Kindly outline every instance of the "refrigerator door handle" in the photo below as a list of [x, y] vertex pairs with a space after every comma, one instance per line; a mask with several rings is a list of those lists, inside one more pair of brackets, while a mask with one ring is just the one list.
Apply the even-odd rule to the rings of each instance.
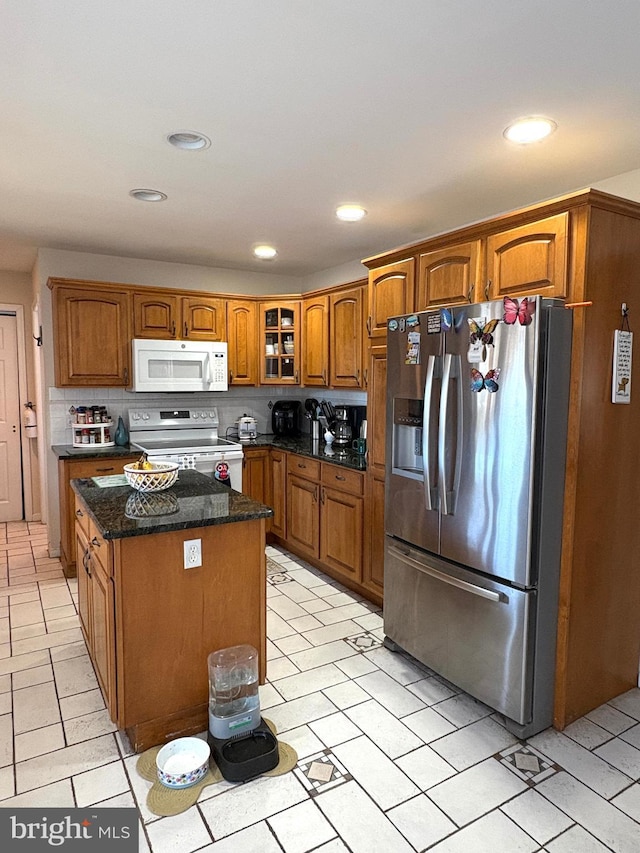
[[431, 491], [432, 471], [430, 452], [431, 405], [433, 382], [435, 373], [436, 357], [431, 354], [428, 358], [425, 381], [423, 405], [422, 446], [424, 491], [425, 505], [427, 510], [433, 510], [435, 509]]
[[[438, 435], [438, 474], [442, 512], [446, 515], [454, 515], [456, 499], [460, 484], [463, 449], [462, 394], [461, 360], [459, 355], [445, 354], [443, 361], [443, 373], [440, 406], [440, 415]], [[451, 490], [447, 489], [446, 470], [446, 456], [448, 413], [449, 407], [449, 393], [452, 379], [457, 379], [457, 396], [456, 441], [454, 471], [453, 481]]]
[[443, 573], [437, 570], [432, 567], [426, 566], [392, 546], [389, 546], [389, 553], [402, 562], [411, 567], [435, 579], [475, 595], [498, 603], [502, 600], [499, 593], [483, 588]]

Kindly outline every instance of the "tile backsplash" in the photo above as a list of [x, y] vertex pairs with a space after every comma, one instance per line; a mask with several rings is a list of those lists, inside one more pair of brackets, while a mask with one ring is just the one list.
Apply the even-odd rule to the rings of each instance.
[[[128, 426], [128, 411], [135, 408], [190, 408], [216, 406], [220, 422], [219, 433], [221, 437], [234, 430], [237, 419], [245, 414], [256, 418], [258, 433], [269, 433], [271, 429], [271, 412], [267, 403], [281, 399], [299, 399], [302, 404], [307, 397], [313, 397], [319, 400], [326, 399], [334, 403], [365, 405], [367, 397], [366, 392], [358, 391], [270, 386], [262, 387], [233, 388], [226, 392], [211, 394], [148, 394], [128, 392], [118, 388], [64, 388], [49, 387], [48, 392], [50, 426], [49, 445], [64, 445], [72, 443], [70, 407], [98, 405], [105, 406], [115, 423], [120, 415]], [[308, 431], [308, 421], [302, 418], [302, 431]]]

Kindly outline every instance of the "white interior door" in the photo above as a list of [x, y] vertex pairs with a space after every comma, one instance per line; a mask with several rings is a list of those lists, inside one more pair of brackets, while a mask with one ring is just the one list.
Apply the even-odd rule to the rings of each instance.
[[23, 519], [23, 504], [21, 462], [20, 410], [18, 374], [17, 335], [16, 317], [11, 315], [0, 315], [0, 522], [19, 520]]

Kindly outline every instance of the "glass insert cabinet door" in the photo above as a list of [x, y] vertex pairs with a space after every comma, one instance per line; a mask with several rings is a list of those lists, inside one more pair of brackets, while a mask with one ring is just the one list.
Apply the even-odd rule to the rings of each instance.
[[300, 378], [300, 301], [282, 301], [276, 302], [261, 303], [260, 310], [261, 323], [260, 330], [260, 342], [261, 384], [299, 384]]

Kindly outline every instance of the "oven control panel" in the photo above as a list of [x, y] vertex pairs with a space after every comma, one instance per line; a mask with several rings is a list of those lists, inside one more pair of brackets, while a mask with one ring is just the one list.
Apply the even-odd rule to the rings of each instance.
[[131, 428], [138, 429], [161, 429], [165, 427], [174, 427], [203, 426], [217, 427], [219, 423], [217, 408], [213, 407], [203, 409], [171, 409], [149, 410], [141, 409], [129, 410], [129, 423]]

